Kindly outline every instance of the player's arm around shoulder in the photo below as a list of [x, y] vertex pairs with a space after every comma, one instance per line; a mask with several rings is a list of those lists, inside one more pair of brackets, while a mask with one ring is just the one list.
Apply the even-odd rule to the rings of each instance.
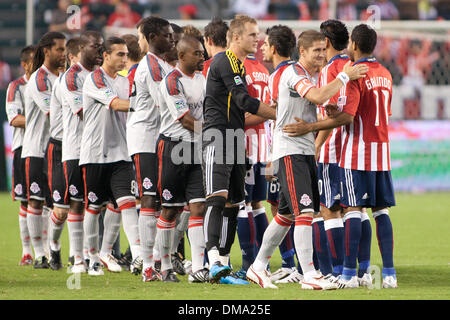
[[369, 69], [367, 65], [363, 64], [358, 64], [354, 66], [351, 66], [351, 61], [348, 61], [345, 65], [342, 72], [340, 72], [336, 78], [328, 84], [320, 88], [313, 87], [303, 96], [308, 100], [315, 104], [321, 105], [331, 98], [344, 86], [350, 81], [359, 79], [365, 77], [365, 73], [367, 73]]

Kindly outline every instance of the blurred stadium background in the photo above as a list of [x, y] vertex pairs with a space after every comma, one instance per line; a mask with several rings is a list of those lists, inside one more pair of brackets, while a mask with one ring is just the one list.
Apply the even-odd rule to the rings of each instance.
[[372, 24], [378, 32], [379, 41], [374, 55], [391, 71], [394, 80], [393, 111], [390, 126], [392, 170], [396, 191], [420, 192], [425, 191], [450, 191], [450, 21], [450, 0], [195, 0], [191, 1], [161, 0], [14, 0], [0, 0], [0, 120], [3, 128], [0, 132], [0, 191], [10, 190], [12, 156], [10, 147], [12, 131], [6, 119], [4, 104], [8, 83], [22, 74], [19, 61], [19, 53], [22, 47], [28, 44], [36, 44], [39, 38], [48, 30], [64, 32], [68, 37], [72, 37], [87, 29], [102, 30], [105, 36], [135, 33], [134, 25], [140, 18], [153, 14], [161, 16], [181, 26], [191, 24], [201, 30], [214, 15], [230, 20], [235, 13], [244, 13], [259, 19], [262, 38], [267, 27], [276, 24], [287, 24], [298, 33], [309, 28], [318, 29], [320, 22], [329, 18], [336, 18], [347, 22], [350, 30], [362, 21]]

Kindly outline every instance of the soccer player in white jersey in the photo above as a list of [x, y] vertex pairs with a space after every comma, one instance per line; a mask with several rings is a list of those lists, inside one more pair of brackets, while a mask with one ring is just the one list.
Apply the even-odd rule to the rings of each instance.
[[20, 201], [19, 220], [20, 237], [22, 244], [22, 258], [18, 265], [29, 265], [33, 263], [32, 251], [31, 246], [30, 237], [27, 224], [27, 210], [28, 202], [26, 196], [25, 161], [21, 158], [23, 138], [25, 129], [24, 102], [24, 92], [28, 81], [31, 75], [34, 52], [35, 48], [32, 46], [27, 46], [21, 50], [20, 57], [22, 67], [25, 71], [25, 74], [10, 83], [7, 89], [6, 96], [6, 101], [5, 105], [8, 122], [13, 130], [13, 136], [11, 149], [13, 154], [12, 175], [12, 193], [13, 201]]
[[160, 94], [159, 85], [163, 77], [174, 68], [161, 57], [173, 48], [173, 41], [172, 28], [167, 20], [156, 17], [148, 17], [140, 21], [137, 26], [140, 43], [145, 39], [148, 45], [148, 52], [139, 63], [134, 78], [134, 91], [130, 98], [130, 103], [134, 112], [128, 114], [126, 135], [128, 144], [128, 154], [133, 158], [136, 174], [136, 179], [141, 205], [139, 217], [139, 233], [140, 237], [143, 263], [143, 281], [152, 281], [161, 278], [154, 268], [153, 249], [155, 243], [157, 219], [160, 213], [157, 202], [156, 190], [157, 184], [157, 174], [156, 141], [159, 135], [160, 118], [159, 113], [159, 98]]
[[[50, 127], [50, 138], [46, 152], [46, 156], [48, 171], [49, 187], [53, 202], [53, 211], [50, 216], [48, 237], [49, 237], [50, 254], [49, 265], [52, 270], [58, 270], [62, 268], [61, 256], [60, 252], [61, 248], [60, 238], [62, 233], [69, 209], [69, 204], [68, 195], [66, 192], [66, 182], [63, 165], [61, 161], [62, 151], [62, 137], [63, 133], [62, 108], [63, 93], [62, 88], [63, 78], [64, 72], [61, 72], [58, 78], [54, 83], [51, 96], [49, 117]], [[66, 42], [66, 50], [67, 64], [70, 66], [78, 62], [80, 58], [80, 42], [79, 38], [73, 38]]]
[[43, 234], [43, 213], [44, 199], [48, 207], [52, 205], [49, 195], [44, 159], [45, 151], [49, 137], [49, 122], [48, 118], [52, 87], [59, 74], [59, 70], [65, 66], [65, 36], [57, 32], [48, 32], [41, 38], [37, 46], [33, 61], [33, 73], [30, 77], [25, 92], [25, 110], [26, 128], [23, 143], [22, 156], [25, 160], [28, 204], [27, 217], [27, 223], [35, 254], [34, 268], [49, 268], [48, 261], [44, 247]]
[[189, 220], [189, 238], [191, 246], [192, 262], [192, 272], [189, 277], [191, 282], [208, 282], [208, 269], [203, 268], [205, 243], [203, 228], [203, 220], [205, 208], [205, 199], [198, 141], [201, 133], [201, 124], [203, 117], [203, 102], [205, 94], [205, 78], [199, 71], [203, 70], [204, 56], [204, 51], [200, 41], [192, 36], [183, 36], [177, 45], [178, 57], [178, 66], [164, 77], [160, 84], [161, 96], [161, 102], [160, 106], [161, 120], [160, 135], [157, 143], [158, 169], [158, 187], [162, 203], [162, 212], [157, 224], [162, 262], [161, 260], [162, 281], [175, 282], [179, 281], [174, 273], [170, 257], [177, 214], [188, 203], [191, 214]]
[[85, 31], [80, 38], [80, 61], [70, 67], [64, 75], [62, 82], [61, 89], [63, 93], [62, 106], [62, 123], [63, 127], [62, 148], [62, 159], [66, 184], [65, 194], [68, 198], [69, 208], [67, 223], [68, 226], [71, 257], [73, 257], [71, 273], [82, 273], [87, 271], [83, 261], [83, 252], [84, 190], [81, 168], [79, 166], [80, 151], [83, 126], [82, 118], [83, 110], [83, 97], [82, 90], [84, 82], [88, 74], [94, 70], [96, 66], [100, 65], [102, 60], [100, 49], [103, 43], [103, 38], [100, 33], [93, 31]]
[[89, 249], [90, 262], [88, 274], [93, 275], [102, 275], [101, 262], [111, 271], [120, 272], [121, 268], [112, 257], [109, 247], [103, 248], [99, 256], [98, 251], [98, 219], [101, 208], [110, 200], [115, 204], [113, 209], [117, 214], [104, 221], [105, 229], [111, 231], [111, 247], [120, 231], [120, 220], [122, 215], [124, 228], [127, 236], [134, 260], [139, 257], [138, 215], [136, 209], [135, 198], [131, 191], [131, 184], [133, 177], [132, 163], [127, 151], [125, 125], [119, 112], [129, 112], [129, 82], [127, 78], [121, 76], [117, 73], [124, 68], [127, 60], [127, 48], [126, 43], [122, 38], [112, 37], [105, 41], [103, 52], [103, 63], [100, 68], [88, 74], [83, 85], [83, 121], [84, 125], [81, 143], [79, 164], [82, 168], [85, 188], [85, 209], [84, 231], [87, 238]]
[[271, 282], [266, 270], [270, 258], [289, 230], [292, 223], [292, 217], [294, 213], [295, 219], [294, 241], [296, 250], [303, 273], [302, 288], [318, 290], [327, 289], [336, 289], [337, 285], [325, 279], [315, 271], [313, 262], [312, 223], [314, 212], [319, 212], [319, 198], [316, 172], [314, 135], [310, 134], [295, 138], [290, 137], [282, 131], [283, 126], [295, 118], [300, 118], [308, 122], [316, 121], [316, 103], [321, 104], [333, 96], [349, 79], [358, 78], [363, 68], [346, 66], [340, 77], [328, 85], [319, 89], [315, 87], [312, 75], [323, 62], [325, 53], [325, 45], [324, 36], [315, 30], [309, 30], [301, 33], [298, 40], [299, 62], [288, 61], [282, 62], [271, 76], [272, 96], [278, 96], [277, 117], [276, 126], [274, 131], [273, 152], [272, 159], [278, 167], [278, 175], [280, 183], [280, 200], [278, 213], [266, 230], [261, 248], [254, 262], [247, 272], [247, 278], [265, 288], [277, 288]]
[[383, 288], [397, 288], [396, 274], [393, 262], [393, 231], [388, 208], [395, 205], [395, 199], [391, 173], [388, 130], [388, 119], [391, 114], [392, 84], [392, 77], [389, 71], [377, 61], [373, 54], [377, 41], [376, 31], [364, 24], [355, 27], [352, 32], [347, 50], [355, 65], [365, 65], [369, 68], [365, 78], [350, 82], [346, 89], [346, 94], [341, 100], [343, 106], [338, 104], [338, 110], [342, 111], [325, 120], [314, 123], [297, 122], [293, 131], [299, 134], [342, 126], [343, 142], [339, 164], [341, 185], [341, 204], [344, 208], [345, 231], [346, 235], [345, 244], [346, 250], [343, 273], [339, 281], [340, 288], [353, 288], [358, 287], [358, 281], [356, 273], [356, 263], [361, 235], [362, 222], [361, 213], [363, 208], [370, 208], [377, 225], [377, 236], [383, 262]]

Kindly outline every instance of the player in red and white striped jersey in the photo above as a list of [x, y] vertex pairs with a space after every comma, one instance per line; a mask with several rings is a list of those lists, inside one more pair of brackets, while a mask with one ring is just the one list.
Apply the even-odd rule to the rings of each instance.
[[340, 285], [345, 288], [358, 286], [356, 274], [356, 261], [361, 233], [361, 212], [364, 207], [372, 209], [372, 213], [377, 224], [377, 235], [383, 262], [383, 288], [397, 288], [396, 272], [393, 263], [393, 237], [392, 226], [388, 212], [388, 208], [395, 205], [395, 199], [390, 168], [388, 125], [388, 120], [392, 95], [392, 78], [388, 70], [380, 64], [372, 54], [377, 42], [376, 32], [365, 24], [360, 24], [353, 30], [348, 48], [350, 57], [355, 61], [355, 65], [365, 65], [369, 67], [366, 77], [349, 83], [347, 87], [347, 94], [338, 104], [338, 110], [341, 103], [345, 107], [328, 119], [314, 123], [297, 122], [296, 127], [297, 134], [336, 127], [342, 125], [343, 143], [340, 162], [340, 172], [342, 188], [341, 195], [341, 204], [344, 208], [346, 234], [344, 267]]

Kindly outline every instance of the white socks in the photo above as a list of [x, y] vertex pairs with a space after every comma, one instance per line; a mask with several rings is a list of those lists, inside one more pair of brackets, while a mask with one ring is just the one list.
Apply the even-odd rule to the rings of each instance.
[[123, 197], [116, 200], [121, 212], [122, 216], [123, 227], [129, 243], [132, 256], [133, 260], [140, 256], [140, 243], [138, 221], [138, 216], [136, 208], [135, 197]]
[[33, 254], [32, 255], [31, 241], [27, 223], [27, 208], [22, 206], [20, 206], [19, 215], [19, 224], [20, 234], [22, 245], [22, 256], [26, 255], [28, 254], [32, 256]]
[[157, 238], [160, 246], [161, 264], [161, 271], [166, 271], [164, 270], [172, 269], [171, 256], [171, 251], [170, 253], [173, 238], [173, 234], [175, 229], [176, 220], [170, 221], [165, 220], [164, 218], [160, 217], [157, 223]]
[[143, 260], [143, 270], [144, 270], [150, 267], [154, 268], [154, 260], [153, 258], [156, 234], [156, 230], [157, 220], [160, 213], [153, 209], [141, 208], [140, 211], [138, 223], [139, 223], [139, 232], [140, 242], [141, 256]]
[[288, 218], [279, 214], [277, 214], [271, 222], [265, 231], [260, 249], [256, 258], [253, 264], [254, 270], [258, 272], [265, 270], [273, 253], [283, 240], [289, 231], [292, 221]]
[[69, 210], [67, 222], [69, 236], [70, 250], [71, 253], [74, 257], [74, 263], [77, 264], [81, 263], [83, 260], [83, 229], [84, 213], [80, 214], [74, 213]]
[[105, 212], [103, 223], [104, 227], [103, 230], [102, 245], [101, 243], [100, 255], [103, 256], [111, 254], [113, 246], [120, 232], [121, 222], [121, 214], [120, 210], [117, 210], [112, 207], [112, 205], [108, 205]]
[[42, 209], [37, 209], [33, 208], [28, 204], [27, 215], [27, 224], [31, 240], [34, 250], [35, 255], [35, 259], [40, 257], [45, 256], [45, 254], [42, 237]]
[[313, 251], [312, 228], [312, 222], [313, 218], [306, 216], [299, 216], [295, 218], [294, 238], [294, 242], [297, 254], [304, 276], [315, 275], [316, 273], [313, 262]]
[[65, 219], [61, 219], [57, 217], [54, 211], [53, 211], [50, 216], [49, 223], [49, 241], [50, 249], [53, 251], [60, 251], [61, 247], [61, 245], [60, 238], [64, 227]]
[[90, 265], [93, 265], [93, 262], [99, 262], [98, 256], [99, 236], [99, 219], [100, 209], [95, 209], [89, 208], [85, 210], [84, 227], [84, 231], [85, 243], [87, 246], [90, 261]]
[[204, 251], [206, 247], [204, 236], [203, 223], [203, 217], [189, 217], [189, 229], [188, 234], [191, 250], [192, 268], [192, 272], [195, 272], [204, 268]]

